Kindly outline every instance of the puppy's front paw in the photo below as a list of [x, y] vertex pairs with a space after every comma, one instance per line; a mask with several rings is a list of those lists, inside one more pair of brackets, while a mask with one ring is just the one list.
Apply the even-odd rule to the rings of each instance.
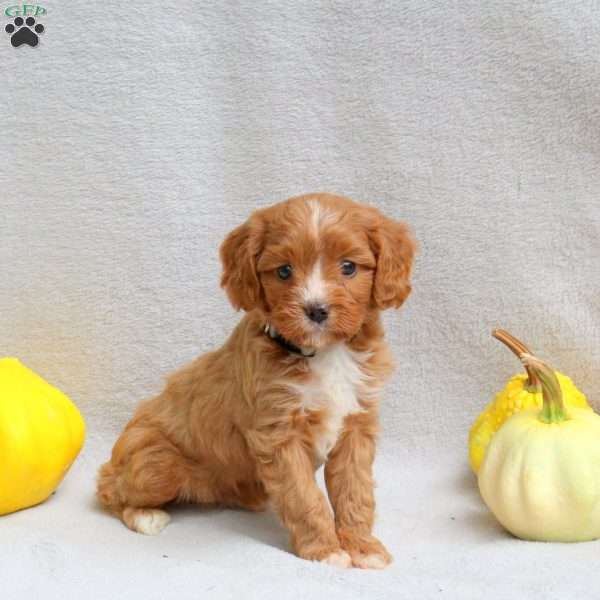
[[358, 553], [352, 558], [353, 566], [365, 569], [383, 569], [391, 562], [391, 558], [387, 555], [377, 553], [365, 554]]
[[380, 541], [372, 536], [361, 537], [345, 533], [347, 534], [339, 534], [340, 542], [343, 549], [350, 554], [353, 566], [365, 569], [382, 569], [389, 565], [392, 561], [392, 557]]
[[338, 544], [333, 543], [329, 544], [324, 544], [317, 546], [305, 546], [300, 548], [296, 547], [295, 550], [298, 556], [307, 560], [319, 562], [340, 568], [348, 568], [352, 566], [352, 561], [351, 557], [347, 552], [340, 548]]
[[323, 559], [320, 562], [341, 568], [349, 568], [352, 564], [352, 558], [346, 551], [341, 550], [339, 551], [333, 552]]

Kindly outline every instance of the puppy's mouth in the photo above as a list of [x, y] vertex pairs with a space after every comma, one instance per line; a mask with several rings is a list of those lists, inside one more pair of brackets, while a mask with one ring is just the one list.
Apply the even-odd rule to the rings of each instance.
[[305, 331], [304, 342], [315, 347], [320, 347], [326, 343], [327, 341], [329, 329], [328, 323], [317, 323], [307, 320], [305, 327]]
[[298, 347], [318, 350], [323, 349], [330, 345], [349, 340], [356, 335], [362, 325], [362, 319], [359, 323], [335, 304], [329, 303], [326, 308], [327, 314], [311, 314], [304, 305], [290, 304], [276, 307], [266, 315], [266, 322], [274, 327], [275, 331], [294, 345]]
[[305, 354], [309, 354], [317, 350], [325, 347], [329, 344], [335, 341], [330, 334], [331, 330], [332, 321], [328, 319], [321, 322], [316, 322], [311, 320], [303, 314], [293, 314], [272, 314], [267, 317], [267, 324], [265, 330], [272, 338], [279, 336], [291, 344], [301, 349], [306, 351]]

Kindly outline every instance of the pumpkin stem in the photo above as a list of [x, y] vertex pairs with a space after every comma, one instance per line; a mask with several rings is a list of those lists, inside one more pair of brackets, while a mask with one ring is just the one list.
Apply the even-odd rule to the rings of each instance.
[[545, 423], [558, 423], [570, 419], [565, 409], [561, 387], [554, 371], [545, 363], [531, 354], [526, 353], [521, 356], [522, 363], [535, 372], [541, 383], [543, 399], [543, 406], [539, 414], [539, 419]]
[[[503, 329], [494, 329], [492, 332], [493, 337], [504, 343], [520, 360], [523, 354], [531, 354], [531, 352], [525, 344]], [[527, 390], [531, 393], [536, 393], [541, 391], [540, 381], [535, 371], [526, 364], [524, 364], [528, 378], [526, 385]]]

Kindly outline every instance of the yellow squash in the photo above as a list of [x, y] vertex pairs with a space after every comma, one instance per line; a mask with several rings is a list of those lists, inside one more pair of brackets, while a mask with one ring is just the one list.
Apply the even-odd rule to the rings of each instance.
[[78, 410], [65, 394], [49, 384], [14, 358], [0, 359], [0, 515], [26, 508], [44, 501], [58, 486], [81, 449], [85, 434], [84, 422]]
[[588, 409], [568, 407], [564, 404], [561, 386], [553, 371], [544, 362], [525, 353], [521, 359], [540, 379], [543, 392], [543, 407], [519, 412], [506, 421], [491, 440], [478, 476], [479, 488], [484, 501], [502, 525], [515, 536], [528, 540], [570, 542], [591, 540], [600, 537], [600, 416]]
[[[472, 470], [477, 473], [484, 458], [487, 447], [492, 437], [508, 418], [520, 411], [535, 408], [542, 408], [542, 397], [540, 383], [538, 378], [532, 369], [526, 366], [526, 374], [519, 374], [510, 379], [504, 389], [496, 395], [494, 399], [479, 416], [471, 428], [469, 435], [469, 460]], [[565, 405], [591, 410], [584, 395], [578, 390], [569, 377], [559, 372], [554, 372], [561, 387]], [[529, 349], [519, 340], [504, 330], [496, 329], [492, 335], [502, 342], [518, 356], [524, 353], [530, 353]]]

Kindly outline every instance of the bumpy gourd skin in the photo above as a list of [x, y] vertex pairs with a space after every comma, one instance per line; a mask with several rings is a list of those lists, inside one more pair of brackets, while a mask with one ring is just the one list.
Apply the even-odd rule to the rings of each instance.
[[565, 406], [559, 383], [554, 373], [545, 363], [526, 353], [521, 360], [530, 367], [537, 370], [542, 382], [544, 400], [542, 408], [526, 410], [512, 416], [492, 438], [478, 475], [479, 488], [483, 499], [500, 523], [515, 536], [529, 540], [563, 542], [576, 542], [600, 538], [600, 417], [591, 410]]
[[66, 395], [49, 384], [14, 358], [0, 359], [0, 515], [32, 506], [45, 500], [58, 486], [82, 447], [85, 435], [85, 425], [79, 411]]
[[[475, 421], [469, 433], [469, 460], [472, 470], [477, 473], [480, 467], [491, 439], [498, 429], [514, 414], [527, 409], [540, 409], [542, 405], [542, 391], [534, 392], [528, 391], [528, 376], [523, 373], [512, 377], [502, 391], [497, 394]], [[592, 410], [583, 393], [579, 391], [570, 378], [562, 373], [555, 372], [562, 390], [565, 406]]]

